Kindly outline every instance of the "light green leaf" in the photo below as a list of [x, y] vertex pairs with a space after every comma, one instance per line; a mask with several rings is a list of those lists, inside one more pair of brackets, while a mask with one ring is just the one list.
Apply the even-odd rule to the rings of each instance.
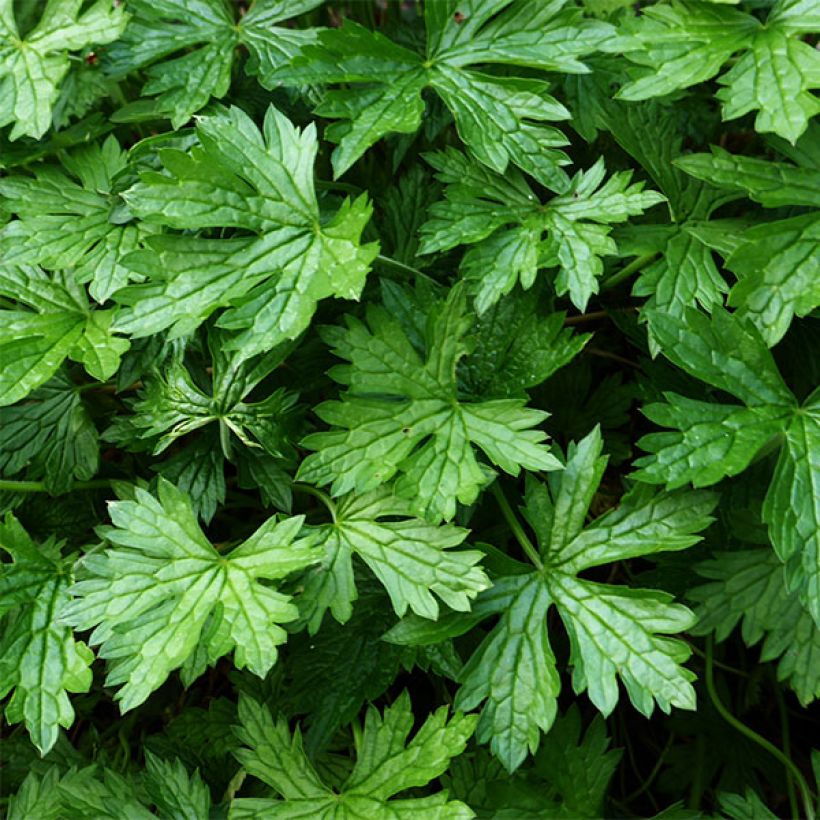
[[0, 406], [11, 404], [23, 398], [54, 375], [66, 357], [81, 361], [91, 376], [105, 380], [118, 368], [119, 358], [129, 345], [127, 340], [114, 336], [110, 329], [111, 313], [90, 311], [87, 298], [68, 272], [49, 276], [38, 267], [0, 267], [0, 294], [32, 308], [34, 312], [17, 309], [0, 310]]
[[313, 124], [301, 131], [271, 105], [261, 133], [246, 113], [236, 107], [199, 118], [197, 131], [201, 145], [186, 153], [170, 149], [161, 152], [165, 173], [148, 172], [124, 196], [133, 211], [150, 222], [184, 230], [218, 227], [239, 227], [257, 236], [222, 240], [176, 237], [157, 242], [154, 250], [133, 255], [137, 271], [150, 270], [149, 282], [119, 290], [115, 299], [131, 307], [116, 322], [119, 329], [142, 337], [170, 327], [173, 337], [187, 334], [220, 307], [233, 306], [219, 317], [218, 325], [236, 331], [229, 345], [249, 358], [299, 334], [307, 327], [319, 300], [330, 296], [357, 299], [377, 249], [376, 244], [360, 245], [360, 237], [372, 211], [365, 197], [345, 202], [329, 220], [322, 220], [314, 190], [313, 165], [318, 146]]
[[460, 268], [476, 294], [476, 308], [481, 314], [510, 291], [519, 280], [525, 290], [533, 286], [538, 268], [558, 266], [555, 289], [559, 296], [566, 293], [579, 310], [584, 310], [589, 297], [598, 290], [598, 279], [603, 271], [602, 256], [617, 254], [617, 245], [609, 236], [611, 224], [625, 221], [664, 199], [659, 193], [644, 190], [644, 182], [631, 183], [631, 172], [616, 172], [605, 181], [603, 158], [587, 171], [580, 171], [570, 181], [567, 192], [541, 204], [518, 170], [511, 170], [505, 178], [483, 168], [474, 168], [467, 157], [451, 149], [425, 157], [437, 171], [437, 178], [446, 184], [445, 200], [430, 207], [431, 218], [421, 228], [421, 253], [448, 250], [461, 244], [478, 243], [465, 254]]
[[13, 562], [0, 564], [0, 614], [5, 614], [0, 650], [0, 699], [13, 692], [4, 709], [8, 723], [24, 722], [34, 744], [43, 756], [52, 748], [57, 740], [60, 726], [67, 728], [74, 722], [74, 713], [67, 692], [87, 692], [93, 679], [90, 667], [94, 655], [83, 642], [75, 641], [71, 630], [59, 621], [61, 610], [68, 601], [73, 558], [62, 559], [59, 545], [52, 540], [37, 546], [10, 512], [0, 526], [0, 548], [11, 556]]
[[264, 677], [277, 660], [277, 646], [286, 640], [286, 632], [276, 624], [294, 620], [299, 613], [288, 597], [261, 583], [259, 579], [279, 579], [320, 559], [320, 554], [307, 539], [297, 537], [304, 518], [269, 519], [249, 539], [223, 555], [208, 542], [197, 523], [188, 498], [168, 482], [160, 478], [158, 498], [139, 488], [134, 488], [134, 500], [113, 502], [108, 506], [113, 524], [101, 533], [114, 546], [101, 552], [90, 552], [82, 559], [83, 579], [72, 588], [74, 599], [63, 612], [63, 620], [80, 629], [93, 629], [89, 642], [100, 646], [99, 655], [109, 660], [108, 685], [124, 684], [116, 695], [124, 712], [142, 703], [173, 671], [183, 665], [201, 641], [210, 663], [234, 649], [234, 665]]
[[105, 302], [113, 292], [127, 284], [129, 272], [122, 262], [123, 256], [139, 247], [151, 228], [134, 222], [110, 221], [118, 201], [116, 177], [126, 167], [126, 156], [112, 136], [101, 144], [93, 143], [75, 150], [62, 158], [66, 173], [50, 166], [35, 166], [34, 177], [19, 175], [9, 176], [0, 180], [0, 197], [5, 198], [4, 206], [18, 218], [0, 230], [0, 250], [8, 264], [23, 265], [38, 264], [50, 270], [75, 269], [78, 281], [90, 283], [89, 291], [96, 301]]
[[58, 97], [60, 84], [70, 65], [69, 51], [78, 51], [91, 44], [109, 43], [117, 39], [124, 30], [128, 17], [124, 9], [105, 0], [98, 0], [89, 6], [80, 0], [51, 0], [45, 5], [39, 23], [21, 38], [16, 24], [13, 0], [1, 0], [0, 5], [0, 126], [14, 123], [9, 139], [15, 140], [21, 136], [40, 138], [51, 126], [53, 106]]
[[366, 563], [387, 590], [396, 613], [401, 618], [409, 608], [420, 616], [436, 619], [440, 609], [433, 592], [451, 608], [460, 611], [468, 611], [473, 597], [491, 584], [482, 569], [476, 566], [483, 554], [475, 550], [452, 550], [467, 537], [468, 531], [451, 525], [437, 526], [411, 517], [411, 502], [394, 497], [388, 488], [382, 488], [361, 496], [345, 496], [335, 507], [333, 523], [312, 529], [317, 535], [315, 543], [325, 549], [323, 563], [309, 571], [304, 580], [304, 593], [301, 600], [309, 605], [309, 629], [316, 633], [327, 608], [341, 624], [351, 618], [353, 601], [357, 598], [352, 559], [354, 554]]
[[447, 800], [447, 792], [438, 792], [426, 797], [391, 800], [393, 796], [408, 789], [424, 786], [447, 770], [450, 759], [461, 754], [475, 727], [476, 716], [456, 714], [448, 722], [446, 706], [430, 715], [411, 740], [407, 740], [414, 723], [408, 695], [404, 692], [381, 716], [373, 706], [368, 710], [354, 768], [338, 790], [334, 790], [322, 781], [303, 751], [301, 736], [298, 729], [292, 736], [283, 717], [274, 720], [268, 709], [246, 696], [240, 696], [239, 707], [240, 726], [236, 732], [244, 746], [235, 754], [247, 771], [274, 789], [281, 799], [237, 798], [231, 805], [231, 819], [258, 816], [281, 818], [304, 817], [349, 820], [363, 816], [407, 818], [423, 816], [444, 820], [465, 820], [475, 815], [464, 803]]
[[213, 97], [223, 98], [230, 87], [233, 64], [240, 48], [247, 48], [250, 54], [248, 73], [257, 74], [268, 89], [273, 87], [270, 76], [275, 69], [288, 63], [303, 46], [315, 40], [315, 30], [295, 29], [280, 24], [319, 5], [322, 0], [256, 0], [248, 11], [237, 20], [234, 8], [223, 0], [130, 0], [128, 7], [133, 16], [123, 36], [109, 49], [108, 66], [115, 75], [123, 76], [139, 68], [146, 67], [147, 82], [142, 91], [143, 97], [157, 95], [148, 105], [144, 99], [121, 108], [114, 117], [122, 121], [146, 118], [168, 117], [175, 129], [182, 126]]
[[375, 307], [368, 311], [368, 326], [349, 316], [347, 329], [329, 328], [325, 334], [337, 354], [351, 362], [351, 366], [335, 368], [331, 373], [336, 380], [350, 387], [340, 401], [325, 402], [316, 409], [317, 414], [336, 429], [309, 435], [302, 443], [315, 452], [301, 463], [298, 478], [321, 485], [331, 484], [333, 495], [370, 492], [398, 475], [394, 488], [397, 496], [409, 500], [413, 513], [432, 522], [453, 519], [457, 502], [472, 504], [490, 476], [475, 458], [476, 446], [504, 471], [514, 475], [522, 468], [547, 471], [559, 465], [543, 443], [546, 434], [534, 428], [546, 416], [541, 412], [527, 408], [519, 398], [478, 402], [460, 401], [457, 391], [456, 365], [466, 351], [464, 338], [472, 321], [465, 313], [466, 301], [463, 289], [455, 287], [445, 303], [437, 305], [429, 317], [425, 360], [420, 357], [400, 326], [385, 310]]
[[584, 528], [584, 521], [605, 465], [600, 434], [597, 428], [569, 451], [565, 470], [552, 476], [548, 486], [529, 482], [525, 512], [539, 540], [541, 563], [526, 579], [496, 625], [465, 666], [456, 703], [459, 708], [474, 708], [486, 699], [477, 730], [478, 740], [486, 742], [508, 771], [516, 770], [529, 752], [537, 751], [541, 732], [548, 731], [554, 719], [560, 682], [546, 632], [546, 612], [555, 605], [569, 635], [574, 691], [588, 691], [593, 704], [607, 716], [618, 702], [618, 678], [622, 681], [635, 708], [650, 716], [656, 702], [666, 713], [673, 707], [694, 709], [693, 674], [681, 666], [691, 653], [686, 644], [665, 636], [687, 630], [694, 622], [693, 614], [664, 593], [608, 585], [576, 577], [587, 568], [656, 552], [685, 549], [700, 540], [697, 534], [711, 522], [709, 515], [717, 500], [713, 494], [695, 491], [656, 495], [639, 490], [627, 495], [620, 506]]

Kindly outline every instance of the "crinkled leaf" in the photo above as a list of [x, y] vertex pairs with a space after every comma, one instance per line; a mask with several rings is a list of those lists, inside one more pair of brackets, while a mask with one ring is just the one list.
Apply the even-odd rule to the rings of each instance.
[[363, 815], [405, 818], [427, 816], [450, 820], [466, 819], [474, 815], [466, 805], [457, 801], [447, 801], [447, 792], [437, 792], [430, 796], [392, 800], [393, 796], [408, 789], [424, 786], [446, 770], [450, 760], [462, 752], [475, 727], [476, 716], [457, 713], [448, 722], [446, 706], [431, 714], [408, 743], [408, 738], [414, 723], [408, 695], [404, 693], [381, 715], [373, 706], [368, 710], [354, 768], [337, 793], [323, 782], [303, 751], [301, 735], [298, 730], [292, 736], [284, 718], [274, 719], [267, 708], [245, 696], [239, 698], [240, 727], [236, 731], [244, 746], [235, 753], [245, 769], [274, 789], [281, 799], [237, 799], [232, 806], [232, 816], [249, 817], [263, 813], [270, 817], [356, 818]]
[[587, 568], [665, 550], [682, 550], [700, 540], [697, 534], [709, 524], [716, 497], [699, 491], [656, 495], [635, 490], [621, 505], [584, 528], [585, 517], [606, 465], [598, 428], [570, 448], [565, 469], [552, 477], [548, 487], [533, 481], [528, 485], [526, 515], [538, 537], [543, 565], [528, 576], [521, 576], [512, 602], [463, 670], [456, 705], [470, 709], [485, 701], [477, 731], [478, 740], [487, 742], [509, 772], [518, 768], [529, 751], [537, 751], [541, 732], [548, 731], [554, 719], [560, 682], [547, 636], [545, 615], [552, 604], [557, 608], [570, 639], [574, 691], [587, 691], [594, 705], [607, 716], [618, 702], [618, 677], [622, 681], [635, 708], [649, 716], [656, 702], [667, 713], [672, 706], [694, 709], [693, 674], [681, 666], [691, 653], [685, 643], [665, 636], [684, 631], [694, 623], [694, 615], [665, 593], [603, 584], [580, 578], [576, 574]]
[[460, 402], [457, 392], [456, 363], [466, 351], [464, 337], [471, 323], [465, 312], [465, 293], [457, 286], [444, 304], [439, 304], [429, 317], [425, 360], [418, 355], [399, 323], [378, 307], [368, 311], [369, 327], [349, 316], [347, 328], [331, 328], [326, 333], [337, 354], [351, 362], [350, 366], [336, 368], [331, 375], [350, 388], [340, 401], [325, 402], [316, 409], [318, 415], [337, 429], [309, 435], [303, 443], [315, 452], [301, 463], [298, 478], [321, 485], [332, 484], [333, 495], [371, 491], [397, 475], [395, 494], [410, 501], [412, 512], [433, 522], [454, 517], [457, 502], [472, 504], [489, 477], [476, 459], [475, 448], [482, 450], [495, 465], [514, 476], [520, 469], [551, 470], [559, 465], [543, 443], [546, 435], [533, 427], [545, 418], [543, 413], [525, 407], [521, 399], [506, 399], [478, 402]]
[[307, 327], [319, 300], [331, 296], [357, 299], [378, 246], [360, 244], [360, 236], [372, 212], [365, 196], [344, 203], [328, 221], [321, 218], [314, 189], [313, 164], [318, 147], [314, 125], [300, 130], [272, 106], [268, 109], [262, 131], [237, 107], [199, 118], [197, 130], [200, 145], [185, 153], [170, 148], [161, 152], [164, 173], [149, 172], [123, 196], [134, 212], [150, 222], [184, 230], [231, 226], [251, 232], [253, 237], [221, 240], [176, 237], [156, 243], [154, 249], [131, 255], [137, 270], [150, 270], [150, 281], [119, 291], [115, 299], [131, 307], [118, 321], [119, 329], [141, 337], [170, 327], [177, 337], [189, 332], [220, 307], [233, 306], [219, 317], [218, 325], [235, 331], [229, 346], [249, 357], [299, 335]]
[[454, 610], [467, 611], [473, 598], [491, 584], [482, 569], [476, 566], [483, 554], [475, 550], [455, 550], [467, 536], [466, 530], [450, 525], [439, 526], [411, 517], [411, 502], [394, 497], [387, 487], [359, 496], [346, 496], [337, 503], [333, 523], [314, 528], [316, 545], [324, 547], [325, 555], [321, 564], [311, 569], [304, 580], [303, 606], [309, 607], [309, 629], [316, 632], [327, 609], [342, 623], [348, 621], [357, 595], [352, 557], [358, 555], [386, 588], [397, 616], [403, 616], [408, 608], [425, 618], [437, 619], [440, 607], [433, 593]]
[[51, 749], [57, 740], [60, 726], [68, 728], [74, 721], [75, 714], [68, 697], [68, 692], [85, 692], [90, 688], [92, 677], [90, 666], [94, 655], [83, 642], [74, 640], [71, 630], [59, 620], [62, 609], [68, 601], [72, 559], [62, 559], [58, 546], [52, 539], [41, 546], [34, 543], [16, 519], [9, 513], [0, 526], [0, 548], [12, 557], [11, 563], [0, 563], [0, 614], [4, 614], [3, 636], [0, 640], [0, 698], [13, 693], [5, 708], [5, 716], [9, 723], [24, 722], [34, 744], [43, 756]]
[[98, 0], [89, 6], [81, 0], [52, 0], [43, 7], [43, 16], [37, 24], [21, 38], [17, 25], [13, 0], [1, 0], [0, 5], [0, 125], [14, 124], [9, 139], [14, 140], [24, 135], [38, 138], [44, 135], [51, 125], [53, 107], [58, 97], [60, 84], [70, 65], [69, 51], [78, 51], [93, 43], [108, 43], [117, 39], [124, 29], [128, 18], [124, 8], [107, 0]]
[[203, 536], [186, 496], [166, 480], [160, 479], [158, 498], [136, 487], [133, 500], [111, 502], [109, 509], [113, 526], [101, 531], [112, 548], [87, 554], [82, 560], [83, 578], [72, 589], [73, 600], [63, 612], [63, 619], [78, 629], [93, 629], [89, 642], [100, 646], [99, 655], [109, 660], [108, 685], [124, 684], [116, 695], [123, 711], [136, 707], [192, 654], [202, 639], [210, 663], [233, 649], [235, 665], [262, 677], [276, 663], [277, 645], [286, 641], [286, 633], [278, 624], [296, 619], [298, 612], [288, 596], [260, 583], [260, 579], [279, 579], [318, 560], [320, 556], [307, 539], [297, 538], [304, 518], [269, 519], [250, 538], [223, 555]]

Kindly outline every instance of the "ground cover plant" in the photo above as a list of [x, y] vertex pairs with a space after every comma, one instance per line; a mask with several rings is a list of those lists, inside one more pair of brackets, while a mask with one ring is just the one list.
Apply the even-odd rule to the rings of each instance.
[[814, 818], [818, 805], [820, 714], [820, 288], [820, 4], [804, 0], [0, 0], [0, 800], [7, 818], [549, 818]]

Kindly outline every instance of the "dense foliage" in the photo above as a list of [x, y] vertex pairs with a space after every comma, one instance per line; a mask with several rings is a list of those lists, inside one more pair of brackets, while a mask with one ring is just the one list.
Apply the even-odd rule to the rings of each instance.
[[817, 807], [820, 674], [820, 133], [820, 4], [813, 0], [0, 0], [0, 663], [2, 799], [8, 818], [348, 818], [813, 817]]

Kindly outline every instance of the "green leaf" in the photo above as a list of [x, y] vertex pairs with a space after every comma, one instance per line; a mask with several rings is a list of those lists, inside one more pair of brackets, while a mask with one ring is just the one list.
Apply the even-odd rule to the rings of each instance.
[[74, 640], [71, 630], [59, 621], [61, 610], [68, 601], [73, 558], [62, 559], [59, 545], [52, 539], [37, 546], [10, 512], [0, 526], [0, 548], [11, 556], [13, 562], [0, 564], [0, 614], [5, 615], [0, 643], [0, 699], [13, 692], [4, 709], [8, 723], [24, 722], [34, 744], [43, 756], [52, 748], [57, 740], [60, 726], [67, 728], [74, 722], [74, 712], [66, 693], [88, 691], [92, 681], [91, 665], [93, 654], [84, 643]]
[[748, 647], [762, 641], [761, 662], [778, 660], [777, 674], [779, 680], [787, 682], [805, 707], [820, 696], [820, 630], [799, 600], [797, 594], [787, 592], [782, 564], [767, 548], [722, 553], [697, 567], [698, 573], [711, 581], [690, 591], [688, 597], [699, 604], [696, 611], [698, 622], [690, 631], [702, 635], [714, 632], [718, 641], [724, 641], [739, 623], [743, 640]]
[[322, 564], [310, 570], [304, 580], [303, 602], [310, 608], [306, 614], [310, 631], [317, 632], [327, 608], [341, 624], [351, 619], [353, 601], [357, 598], [352, 559], [355, 554], [365, 563], [384, 586], [399, 618], [409, 609], [423, 617], [437, 619], [440, 608], [433, 593], [455, 610], [468, 612], [472, 598], [491, 584], [482, 569], [476, 566], [483, 554], [475, 550], [452, 550], [466, 539], [468, 531], [451, 525], [436, 526], [425, 521], [411, 518], [411, 502], [393, 496], [387, 487], [360, 496], [347, 495], [335, 507], [333, 523], [311, 529], [316, 535], [315, 543], [325, 549]]
[[[150, 281], [118, 291], [116, 301], [132, 306], [118, 319], [118, 328], [140, 338], [170, 327], [173, 337], [187, 334], [220, 307], [234, 306], [219, 316], [218, 325], [234, 331], [229, 347], [250, 357], [297, 336], [307, 327], [319, 301], [327, 297], [358, 298], [378, 246], [360, 244], [360, 236], [372, 213], [366, 197], [344, 202], [331, 218], [323, 220], [315, 195], [312, 168], [318, 146], [313, 124], [301, 131], [272, 106], [268, 109], [262, 131], [237, 107], [199, 118], [197, 132], [201, 144], [186, 154], [171, 148], [160, 153], [166, 172], [148, 172], [124, 196], [132, 210], [147, 221], [183, 230], [228, 227], [244, 228], [255, 236], [224, 240], [172, 237], [151, 246], [157, 249], [132, 254], [137, 270], [151, 270]], [[202, 266], [208, 266], [207, 277], [203, 277]]]
[[74, 384], [63, 374], [59, 374], [30, 395], [25, 403], [0, 408], [0, 476], [9, 477], [24, 471], [29, 479], [43, 479], [47, 490], [55, 494], [67, 492], [74, 481], [91, 479], [97, 471], [99, 462], [99, 448], [97, 431], [85, 405]]
[[772, 543], [780, 559], [784, 562], [789, 589], [799, 588], [802, 600], [820, 627], [820, 390], [816, 392], [798, 409], [785, 431], [785, 445], [782, 449], [763, 508], [763, 519], [768, 525]]
[[631, 172], [618, 172], [604, 182], [605, 168], [602, 159], [586, 172], [580, 171], [571, 179], [567, 192], [541, 204], [522, 175], [514, 169], [505, 178], [482, 167], [472, 167], [468, 157], [451, 150], [426, 156], [437, 172], [437, 178], [446, 184], [445, 200], [430, 207], [431, 218], [422, 228], [422, 253], [447, 250], [462, 244], [475, 244], [464, 256], [461, 266], [462, 274], [471, 284], [476, 294], [476, 308], [481, 314], [510, 291], [519, 280], [525, 289], [532, 286], [539, 268], [557, 266], [559, 270], [554, 283], [559, 296], [568, 292], [574, 305], [583, 311], [590, 296], [598, 291], [598, 279], [603, 271], [602, 256], [617, 254], [617, 245], [609, 236], [610, 224], [624, 221], [665, 199], [658, 193], [644, 190], [644, 182], [631, 183]]
[[520, 469], [551, 470], [559, 465], [543, 443], [546, 434], [533, 428], [546, 417], [542, 412], [527, 408], [521, 399], [502, 399], [479, 402], [460, 401], [457, 393], [456, 364], [466, 351], [464, 338], [472, 321], [465, 315], [466, 299], [462, 288], [455, 287], [447, 301], [436, 306], [428, 318], [425, 360], [419, 356], [401, 327], [385, 310], [373, 307], [368, 312], [368, 326], [348, 316], [347, 328], [329, 328], [325, 334], [337, 354], [352, 363], [330, 372], [336, 380], [350, 387], [341, 401], [326, 402], [315, 409], [318, 415], [337, 429], [309, 435], [302, 444], [315, 452], [302, 461], [297, 478], [320, 485], [331, 484], [333, 495], [370, 492], [398, 475], [394, 488], [397, 496], [409, 500], [411, 512], [432, 522], [453, 519], [457, 502], [472, 504], [491, 474], [477, 462], [474, 447], [482, 450], [494, 465], [515, 476]]
[[583, 733], [579, 709], [574, 705], [558, 719], [534, 759], [535, 771], [561, 795], [564, 815], [591, 818], [604, 816], [604, 797], [623, 753], [621, 749], [608, 749], [610, 742], [605, 721], [600, 715], [596, 716]]
[[718, 799], [723, 816], [736, 820], [776, 820], [777, 815], [771, 812], [757, 793], [748, 787], [743, 795], [724, 792], [719, 793]]
[[307, 45], [290, 65], [272, 75], [288, 84], [318, 83], [349, 84], [345, 89], [328, 91], [315, 112], [340, 121], [328, 128], [327, 137], [338, 144], [332, 157], [335, 176], [340, 176], [378, 140], [390, 133], [413, 133], [420, 127], [425, 109], [422, 92], [431, 87], [451, 111], [460, 137], [479, 161], [502, 174], [510, 161], [549, 187], [566, 188], [566, 176], [560, 167], [568, 162], [565, 154], [557, 148], [567, 143], [561, 131], [544, 123], [569, 118], [566, 109], [547, 92], [548, 84], [538, 79], [479, 72], [474, 66], [499, 65], [526, 65], [557, 72], [583, 73], [589, 69], [578, 59], [596, 50], [614, 31], [607, 23], [583, 19], [578, 9], [566, 8], [564, 1], [534, 5], [526, 0], [445, 0], [425, 7], [426, 46], [422, 54], [348, 20], [342, 28], [321, 31], [316, 45]]
[[533, 289], [524, 293], [514, 292], [498, 302], [479, 317], [475, 325], [475, 335], [483, 342], [459, 363], [458, 373], [468, 394], [476, 396], [524, 396], [526, 391], [539, 385], [575, 358], [580, 353], [591, 338], [591, 334], [577, 334], [564, 325], [565, 316], [562, 312], [545, 315], [538, 308], [540, 294]]
[[742, 52], [734, 66], [718, 78], [724, 87], [715, 95], [722, 103], [723, 119], [730, 120], [756, 110], [755, 128], [760, 132], [772, 132], [793, 143], [806, 129], [809, 119], [820, 111], [820, 104], [810, 90], [820, 86], [820, 56], [800, 35], [816, 30], [820, 22], [811, 4], [798, 0], [778, 0], [772, 6], [765, 24], [752, 15], [711, 3], [689, 0], [650, 7], [624, 25], [621, 37], [610, 43], [611, 50], [624, 52], [625, 56], [646, 68], [639, 77], [623, 86], [618, 93], [618, 98], [635, 101], [664, 95], [705, 81], [718, 74], [732, 55]]
[[0, 406], [13, 404], [49, 380], [67, 357], [81, 361], [89, 374], [104, 381], [118, 369], [120, 356], [129, 346], [129, 341], [114, 335], [110, 328], [112, 316], [109, 312], [89, 310], [87, 298], [69, 274], [56, 274], [51, 278], [38, 267], [0, 267], [0, 294], [31, 307], [35, 312], [18, 309], [0, 309]]
[[584, 528], [585, 518], [605, 468], [600, 433], [596, 427], [583, 441], [570, 447], [565, 469], [552, 477], [548, 486], [533, 481], [528, 484], [525, 513], [538, 538], [542, 566], [520, 579], [512, 602], [465, 666], [456, 705], [469, 710], [486, 700], [477, 730], [478, 740], [489, 744], [508, 772], [517, 769], [529, 752], [537, 751], [541, 733], [549, 730], [555, 718], [560, 681], [548, 639], [545, 613], [555, 605], [569, 635], [574, 691], [588, 691], [591, 701], [605, 716], [611, 713], [618, 701], [617, 677], [621, 680], [634, 707], [650, 716], [656, 702], [666, 713], [673, 707], [694, 709], [693, 674], [681, 666], [691, 652], [685, 643], [664, 636], [684, 631], [694, 623], [694, 614], [661, 592], [608, 585], [577, 577], [585, 569], [660, 551], [685, 549], [700, 540], [696, 533], [708, 526], [716, 496], [698, 491], [654, 495], [638, 490], [625, 497], [622, 504]]
[[111, 769], [102, 769], [94, 764], [80, 769], [74, 767], [62, 773], [58, 766], [51, 766], [40, 776], [33, 771], [29, 774], [18, 792], [9, 804], [8, 820], [28, 820], [33, 817], [44, 820], [59, 820], [68, 816], [90, 820], [149, 820], [156, 816], [137, 799], [133, 785]]
[[647, 435], [637, 443], [652, 454], [636, 460], [635, 479], [675, 487], [690, 481], [697, 486], [706, 486], [743, 470], [770, 440], [780, 437], [783, 444], [762, 510], [775, 551], [785, 565], [788, 590], [800, 590], [800, 599], [820, 626], [820, 507], [818, 500], [820, 469], [816, 455], [820, 441], [820, 396], [816, 390], [800, 407], [780, 375], [765, 342], [748, 321], [720, 309], [710, 318], [691, 310], [684, 321], [668, 315], [652, 314], [651, 322], [666, 357], [695, 377], [738, 397], [747, 407], [692, 400], [668, 393], [666, 405], [650, 405], [645, 411], [649, 418], [675, 431]]
[[726, 260], [726, 266], [738, 275], [738, 281], [729, 295], [729, 303], [740, 315], [747, 316], [756, 326], [769, 346], [773, 346], [784, 337], [794, 316], [807, 316], [820, 305], [820, 260], [816, 251], [820, 242], [820, 217], [816, 212], [806, 215], [764, 224], [746, 231], [740, 236], [741, 244]]
[[711, 154], [690, 154], [674, 159], [674, 165], [694, 177], [724, 188], [741, 192], [768, 208], [775, 208], [787, 205], [803, 205], [809, 207], [820, 207], [820, 170], [809, 167], [800, 167], [782, 162], [774, 162], [758, 158], [732, 154], [716, 145], [711, 147]]
[[209, 816], [211, 805], [211, 796], [208, 788], [196, 771], [191, 777], [180, 760], [165, 760], [145, 751], [145, 788], [151, 802], [156, 808], [160, 816], [172, 820], [188, 820], [188, 818], [204, 818]]
[[[282, 706], [288, 714], [306, 714], [304, 741], [307, 754], [313, 759], [330, 744], [339, 728], [355, 720], [365, 702], [379, 698], [392, 684], [408, 651], [381, 640], [385, 623], [391, 619], [391, 604], [375, 583], [364, 583], [351, 618], [343, 625], [326, 619], [319, 632], [304, 640], [291, 640], [285, 666], [288, 684]], [[304, 600], [304, 594], [300, 599], [300, 607]]]
[[408, 743], [408, 738], [414, 723], [408, 695], [404, 693], [381, 716], [373, 706], [368, 710], [354, 768], [337, 792], [323, 782], [305, 755], [299, 730], [292, 735], [284, 718], [275, 719], [266, 708], [246, 696], [239, 697], [240, 726], [237, 733], [244, 746], [235, 753], [247, 771], [274, 789], [281, 799], [239, 798], [232, 803], [231, 817], [239, 818], [257, 816], [262, 813], [269, 817], [317, 817], [355, 818], [366, 815], [404, 818], [427, 816], [451, 820], [474, 817], [473, 812], [463, 803], [447, 800], [447, 793], [440, 791], [426, 797], [407, 797], [393, 801], [393, 796], [408, 789], [424, 786], [447, 770], [450, 759], [461, 754], [475, 727], [476, 716], [456, 714], [448, 722], [446, 706], [431, 714]]
[[128, 17], [123, 8], [106, 0], [98, 0], [89, 6], [80, 0], [51, 0], [44, 6], [40, 22], [21, 38], [15, 17], [13, 0], [1, 0], [0, 5], [0, 127], [13, 122], [10, 139], [15, 140], [23, 135], [37, 138], [42, 137], [51, 125], [53, 108], [58, 96], [60, 83], [70, 67], [69, 51], [78, 51], [93, 43], [103, 44], [115, 41], [124, 30]]
[[34, 177], [19, 175], [9, 176], [0, 180], [0, 197], [5, 198], [5, 207], [19, 218], [0, 230], [0, 250], [9, 265], [41, 265], [51, 271], [75, 267], [78, 282], [90, 282], [89, 291], [96, 302], [105, 302], [113, 292], [127, 284], [129, 272], [122, 262], [126, 254], [137, 249], [152, 229], [119, 216], [113, 221], [119, 203], [117, 178], [126, 167], [126, 156], [113, 137], [109, 137], [100, 145], [95, 143], [76, 149], [62, 159], [66, 173], [52, 166], [35, 166]]
[[[738, 238], [737, 244], [727, 255], [726, 266], [738, 275], [738, 281], [730, 293], [729, 304], [753, 321], [770, 346], [776, 344], [786, 333], [794, 315], [805, 316], [820, 304], [820, 270], [816, 250], [820, 235], [820, 219], [815, 212], [804, 215], [760, 224], [744, 231]], [[798, 166], [730, 154], [714, 146], [711, 154], [694, 154], [679, 158], [675, 163], [696, 178], [709, 180], [724, 188], [743, 192], [755, 201], [772, 208], [788, 205], [815, 207], [820, 206], [820, 171], [811, 165]]]
[[90, 552], [82, 559], [83, 579], [72, 588], [74, 599], [63, 612], [63, 619], [78, 629], [93, 629], [89, 642], [100, 646], [99, 655], [109, 660], [108, 685], [124, 684], [115, 696], [124, 712], [142, 703], [175, 669], [183, 665], [201, 640], [210, 663], [234, 649], [234, 664], [263, 677], [277, 661], [277, 645], [286, 641], [286, 633], [278, 624], [296, 619], [298, 612], [288, 596], [260, 583], [260, 579], [279, 579], [320, 559], [320, 555], [305, 538], [297, 538], [304, 518], [269, 519], [250, 538], [223, 555], [214, 548], [200, 530], [187, 497], [167, 481], [160, 479], [157, 499], [141, 488], [134, 488], [134, 499], [110, 503], [109, 512], [114, 526], [103, 529], [102, 534], [112, 547], [102, 552]]
[[146, 67], [147, 82], [142, 91], [144, 97], [157, 96], [146, 108], [144, 99], [126, 106], [114, 116], [123, 122], [132, 119], [168, 117], [175, 129], [183, 125], [213, 97], [222, 98], [228, 92], [235, 57], [244, 46], [251, 55], [246, 70], [257, 75], [267, 88], [274, 87], [270, 76], [280, 65], [286, 65], [303, 46], [316, 40], [312, 29], [296, 29], [280, 24], [321, 4], [321, 0], [256, 0], [248, 11], [238, 19], [233, 8], [223, 0], [130, 0], [128, 7], [133, 16], [124, 34], [110, 50], [107, 61], [110, 71], [123, 76], [138, 68]]

